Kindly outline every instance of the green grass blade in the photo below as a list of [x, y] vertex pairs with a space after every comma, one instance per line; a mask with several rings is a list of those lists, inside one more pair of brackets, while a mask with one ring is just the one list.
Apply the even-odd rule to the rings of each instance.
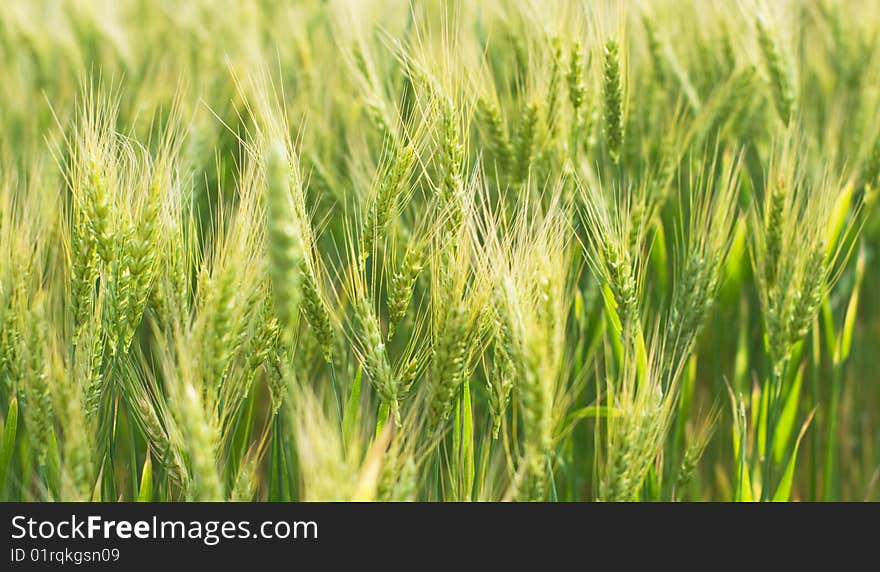
[[463, 489], [464, 495], [467, 500], [471, 500], [473, 491], [475, 472], [474, 443], [473, 414], [471, 399], [470, 381], [465, 381], [462, 390], [462, 449]]
[[855, 327], [858, 310], [861, 285], [865, 270], [865, 263], [866, 265], [864, 250], [859, 255], [857, 264], [855, 281], [851, 295], [848, 303], [838, 349], [835, 353], [835, 361], [842, 362], [847, 360], [851, 351], [853, 334]]
[[2, 437], [0, 440], [0, 496], [4, 493], [6, 485], [6, 480], [13, 455], [15, 447], [18, 423], [18, 402], [17, 397], [13, 397], [9, 405], [8, 409]]
[[789, 444], [791, 436], [794, 430], [800, 401], [800, 396], [804, 373], [804, 367], [798, 369], [793, 383], [788, 392], [774, 432], [773, 454], [775, 463], [781, 463]]
[[362, 369], [359, 368], [355, 377], [348, 400], [347, 400], [343, 416], [343, 442], [346, 448], [352, 444], [358, 424], [360, 416], [362, 373]]
[[779, 484], [773, 497], [773, 502], [786, 502], [790, 500], [798, 452], [802, 440], [815, 414], [815, 409], [808, 417], [802, 426], [796, 441], [790, 458]]
[[148, 451], [142, 469], [138, 497], [138, 502], [151, 502], [153, 499], [153, 474], [151, 456]]

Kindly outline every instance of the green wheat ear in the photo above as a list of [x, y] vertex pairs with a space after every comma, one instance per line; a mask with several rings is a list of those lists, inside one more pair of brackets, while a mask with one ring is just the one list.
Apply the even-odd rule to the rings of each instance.
[[604, 46], [604, 73], [603, 77], [604, 125], [606, 141], [610, 157], [615, 164], [619, 163], [623, 142], [623, 97], [622, 76], [620, 56], [620, 46], [616, 39], [609, 39]]
[[798, 95], [795, 67], [781, 45], [777, 36], [763, 17], [759, 17], [756, 21], [759, 42], [762, 54], [770, 76], [774, 105], [780, 117], [787, 125], [791, 120], [796, 111]]
[[529, 101], [523, 108], [519, 123], [514, 152], [515, 160], [515, 181], [519, 184], [523, 184], [527, 178], [534, 154], [534, 147], [539, 117], [539, 107], [536, 101]]
[[269, 269], [276, 312], [286, 331], [291, 332], [295, 329], [301, 296], [300, 287], [300, 266], [303, 262], [303, 252], [294, 209], [292, 203], [290, 184], [290, 165], [287, 151], [283, 145], [274, 142], [269, 148], [266, 155], [266, 204], [267, 220], [266, 227]]
[[412, 297], [416, 282], [425, 264], [425, 250], [427, 245], [420, 241], [415, 241], [408, 244], [403, 260], [399, 268], [392, 276], [389, 284], [387, 301], [388, 309], [388, 332], [389, 338], [393, 335], [397, 327], [404, 318]]
[[486, 128], [488, 136], [487, 144], [493, 155], [498, 171], [503, 174], [508, 170], [513, 152], [511, 146], [507, 129], [500, 109], [497, 103], [481, 96], [477, 103], [477, 111]]

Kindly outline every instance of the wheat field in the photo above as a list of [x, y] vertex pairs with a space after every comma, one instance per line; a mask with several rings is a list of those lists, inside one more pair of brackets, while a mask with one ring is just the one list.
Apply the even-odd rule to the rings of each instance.
[[19, 501], [350, 501], [880, 501], [880, 385], [876, 376], [880, 333], [880, 212], [880, 6], [869, 0], [440, 1], [436, 0], [4, 0], [0, 10], [0, 499]]

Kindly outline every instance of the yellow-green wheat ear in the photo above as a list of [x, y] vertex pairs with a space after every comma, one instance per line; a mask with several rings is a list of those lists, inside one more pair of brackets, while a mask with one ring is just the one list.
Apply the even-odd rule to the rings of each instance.
[[303, 260], [303, 253], [297, 226], [296, 215], [292, 204], [290, 184], [290, 165], [288, 153], [283, 145], [276, 143], [270, 146], [266, 154], [266, 210], [267, 216], [266, 231], [268, 262], [268, 267], [275, 309], [281, 323], [288, 332], [295, 330], [300, 302], [300, 265]]

